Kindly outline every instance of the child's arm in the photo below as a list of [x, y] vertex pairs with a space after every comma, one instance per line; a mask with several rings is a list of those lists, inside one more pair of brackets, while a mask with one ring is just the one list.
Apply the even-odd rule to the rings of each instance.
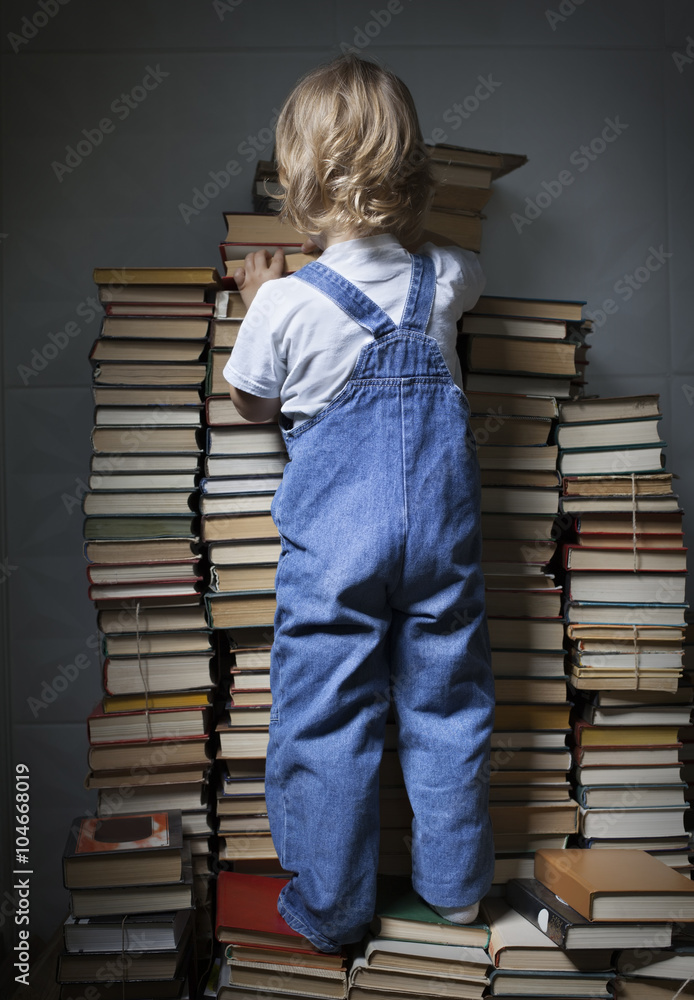
[[281, 404], [281, 397], [267, 398], [254, 395], [230, 385], [230, 396], [242, 418], [250, 422], [263, 422], [269, 420], [279, 412]]
[[[279, 247], [272, 256], [265, 250], [250, 253], [246, 256], [243, 268], [238, 268], [234, 273], [234, 278], [245, 306], [248, 308], [255, 297], [260, 286], [267, 281], [282, 277], [285, 267], [284, 251]], [[230, 396], [242, 418], [250, 422], [263, 422], [275, 416], [281, 408], [281, 397], [268, 398], [255, 395], [230, 385]]]

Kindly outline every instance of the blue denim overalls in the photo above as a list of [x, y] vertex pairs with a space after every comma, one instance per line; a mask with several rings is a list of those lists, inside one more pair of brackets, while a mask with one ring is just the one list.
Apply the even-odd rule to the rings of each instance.
[[400, 326], [347, 279], [316, 261], [286, 280], [302, 280], [327, 296], [375, 338], [361, 349], [349, 380], [329, 405], [294, 429], [281, 413], [280, 424], [290, 460], [272, 503], [272, 517], [280, 532], [281, 549], [276, 578], [277, 607], [271, 661], [272, 710], [266, 776], [266, 798], [273, 840], [282, 866], [295, 874], [281, 894], [277, 908], [287, 922], [325, 952], [362, 937], [373, 915], [379, 847], [379, 768], [390, 698], [398, 723], [398, 749], [414, 819], [412, 831], [413, 886], [430, 904], [461, 907], [479, 900], [491, 887], [494, 859], [488, 804], [488, 757], [494, 702], [481, 558], [479, 471], [467, 400], [450, 375], [437, 341], [425, 333], [436, 287], [435, 265], [428, 256], [413, 255], [410, 286]]

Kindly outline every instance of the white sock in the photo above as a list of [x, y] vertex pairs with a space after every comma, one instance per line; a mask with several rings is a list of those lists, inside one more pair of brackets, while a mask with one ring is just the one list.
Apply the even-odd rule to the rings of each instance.
[[479, 901], [466, 907], [455, 907], [431, 906], [439, 915], [452, 922], [458, 924], [469, 924], [474, 922], [478, 915]]

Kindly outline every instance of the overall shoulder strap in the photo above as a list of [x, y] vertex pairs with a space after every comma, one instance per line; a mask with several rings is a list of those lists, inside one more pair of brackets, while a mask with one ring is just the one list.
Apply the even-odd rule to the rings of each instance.
[[436, 286], [436, 274], [434, 262], [431, 258], [425, 255], [412, 254], [412, 269], [409, 289], [399, 328], [425, 333], [433, 304]]
[[358, 288], [340, 274], [319, 261], [313, 261], [302, 268], [292, 276], [314, 287], [328, 297], [357, 323], [371, 332], [376, 339], [397, 329], [396, 325], [384, 311]]

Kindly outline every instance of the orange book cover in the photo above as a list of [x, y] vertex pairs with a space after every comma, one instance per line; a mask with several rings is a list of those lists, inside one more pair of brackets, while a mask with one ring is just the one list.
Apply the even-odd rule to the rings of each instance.
[[65, 858], [76, 857], [87, 854], [106, 854], [116, 852], [150, 851], [169, 848], [180, 850], [182, 845], [181, 815], [179, 811], [117, 815], [109, 817], [78, 817], [73, 823], [64, 854]]

